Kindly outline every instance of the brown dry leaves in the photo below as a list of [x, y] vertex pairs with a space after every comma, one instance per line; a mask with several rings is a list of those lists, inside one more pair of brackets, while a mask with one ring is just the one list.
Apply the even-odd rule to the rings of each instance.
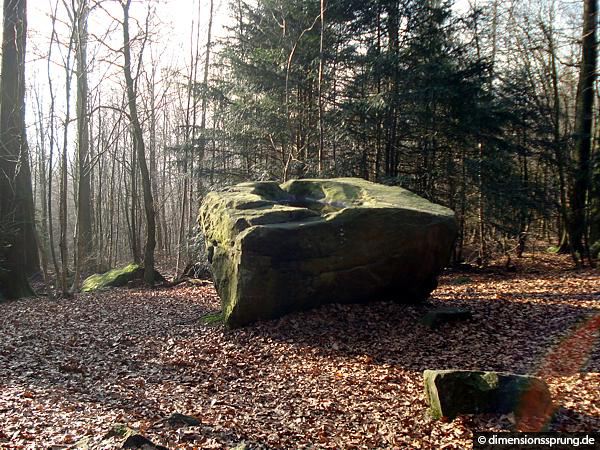
[[[454, 368], [500, 370], [536, 374], [547, 380], [560, 409], [553, 428], [563, 430], [596, 430], [600, 428], [600, 349], [598, 343], [598, 315], [600, 311], [600, 277], [598, 271], [577, 272], [560, 269], [561, 257], [552, 256], [550, 260], [536, 261], [519, 274], [454, 274], [443, 276], [431, 302], [435, 305], [468, 307], [474, 314], [474, 322], [447, 326], [435, 332], [416, 323], [424, 310], [387, 303], [364, 305], [332, 305], [239, 330], [202, 325], [197, 318], [220, 307], [213, 288], [181, 285], [174, 289], [114, 291], [67, 300], [28, 299], [0, 305], [0, 448], [68, 447], [87, 435], [91, 446], [115, 447], [119, 440], [102, 441], [115, 422], [122, 422], [168, 448], [221, 448], [247, 440], [253, 446], [284, 448], [313, 446], [327, 448], [366, 447], [469, 448], [473, 431], [513, 429], [511, 416], [465, 416], [448, 423], [429, 419], [422, 391], [422, 370], [430, 368]], [[203, 422], [200, 426], [175, 428], [160, 420], [175, 412], [196, 416]]]

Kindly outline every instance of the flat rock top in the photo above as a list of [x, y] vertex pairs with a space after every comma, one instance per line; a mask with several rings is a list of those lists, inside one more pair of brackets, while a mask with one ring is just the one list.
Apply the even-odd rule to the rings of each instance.
[[[454, 211], [431, 202], [401, 187], [387, 186], [356, 178], [335, 178], [333, 179], [311, 179], [293, 180], [280, 184], [276, 182], [245, 182], [227, 188], [221, 192], [211, 192], [205, 198], [200, 211], [200, 221], [203, 229], [211, 241], [229, 243], [247, 229], [257, 227], [297, 228], [298, 226], [354, 222], [358, 217], [372, 217], [376, 211], [382, 214], [393, 214], [396, 218], [400, 216], [407, 220], [411, 219], [449, 223], [451, 227], [455, 227]], [[379, 220], [385, 222], [384, 216], [378, 214]]]
[[442, 215], [452, 216], [453, 212], [449, 209], [431, 202], [403, 188], [394, 186], [387, 186], [357, 178], [336, 178], [332, 179], [311, 179], [293, 180], [280, 184], [273, 182], [252, 182], [242, 183], [231, 187], [224, 193], [218, 194], [228, 196], [232, 195], [241, 199], [253, 197], [257, 200], [264, 200], [265, 204], [249, 204], [243, 205], [251, 208], [264, 207], [267, 203], [316, 210], [322, 214], [335, 212], [345, 208], [357, 208], [355, 207], [405, 209]]
[[[249, 217], [271, 215], [273, 220], [264, 220], [258, 224], [279, 223], [335, 215], [341, 211], [348, 209], [393, 209], [424, 213], [442, 217], [453, 217], [454, 213], [449, 209], [431, 202], [401, 187], [387, 186], [356, 178], [336, 178], [334, 179], [311, 179], [293, 180], [280, 184], [276, 182], [247, 182], [229, 187], [221, 192], [211, 192], [205, 197], [204, 205], [212, 209], [225, 210], [230, 214]], [[288, 212], [285, 220], [279, 220], [278, 214], [273, 215], [272, 212]]]

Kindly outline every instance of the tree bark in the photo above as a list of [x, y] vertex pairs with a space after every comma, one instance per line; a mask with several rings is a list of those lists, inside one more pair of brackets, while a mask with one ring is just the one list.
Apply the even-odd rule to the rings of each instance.
[[89, 9], [87, 0], [78, 0], [77, 8], [75, 12], [76, 44], [76, 61], [77, 95], [76, 103], [77, 115], [77, 149], [78, 171], [77, 220], [77, 260], [74, 284], [75, 289], [79, 288], [81, 273], [96, 269], [93, 260], [93, 239], [92, 232], [91, 199], [89, 143], [88, 92], [87, 65], [87, 24]]
[[52, 51], [56, 35], [56, 11], [54, 10], [51, 18], [52, 22], [52, 29], [47, 58], [47, 76], [50, 99], [49, 128], [50, 128], [49, 145], [48, 170], [47, 206], [48, 216], [48, 228], [49, 246], [56, 277], [60, 275], [60, 270], [56, 254], [54, 243], [53, 211], [52, 204], [53, 206], [53, 165], [54, 155], [55, 133], [55, 94], [53, 86], [53, 82], [51, 72], [51, 59]]
[[574, 182], [571, 197], [571, 207], [569, 225], [569, 234], [573, 257], [577, 265], [582, 264], [587, 252], [585, 239], [586, 231], [586, 201], [590, 185], [590, 165], [594, 94], [594, 84], [596, 77], [597, 44], [596, 39], [597, 17], [597, 0], [584, 0], [584, 11], [582, 41], [582, 56], [577, 93], [577, 102], [575, 124], [575, 153]]
[[68, 274], [69, 270], [68, 265], [69, 260], [68, 255], [68, 246], [67, 239], [68, 230], [67, 173], [67, 168], [68, 160], [67, 156], [68, 142], [68, 125], [70, 121], [70, 94], [72, 77], [71, 56], [75, 38], [74, 33], [72, 29], [65, 61], [65, 118], [63, 124], [63, 139], [61, 157], [60, 186], [59, 205], [60, 240], [59, 245], [60, 251], [61, 267], [60, 282], [62, 295], [66, 297], [70, 295], [68, 287]]
[[385, 125], [387, 136], [385, 147], [385, 175], [389, 177], [397, 177], [397, 119], [399, 96], [399, 69], [397, 60], [399, 52], [399, 4], [395, 1], [389, 4], [387, 8], [387, 22], [389, 38], [388, 51], [393, 62], [393, 67], [390, 79], [390, 90], [389, 94], [390, 100], [386, 114], [386, 123]]
[[152, 194], [150, 177], [145, 155], [145, 145], [137, 108], [135, 88], [131, 70], [131, 57], [129, 23], [129, 11], [131, 0], [127, 0], [122, 5], [124, 14], [123, 27], [123, 36], [124, 72], [126, 84], [127, 95], [134, 145], [142, 178], [142, 183], [147, 236], [144, 252], [144, 281], [150, 285], [154, 285], [154, 251], [156, 243], [155, 238], [155, 220], [154, 205]]
[[324, 0], [320, 0], [320, 20], [321, 24], [320, 31], [319, 62], [318, 87], [318, 105], [319, 135], [318, 171], [320, 177], [323, 175], [324, 145], [324, 139], [323, 96], [322, 89], [323, 81], [324, 59], [324, 32], [325, 22], [324, 15], [325, 9]]
[[5, 259], [0, 264], [0, 291], [7, 298], [17, 298], [34, 294], [27, 280], [27, 275], [39, 269], [39, 259], [35, 237], [33, 197], [25, 123], [25, 54], [27, 25], [25, 0], [5, 0], [3, 7], [3, 28], [2, 61], [0, 88], [1, 103], [0, 108], [0, 225], [1, 229], [0, 254]]

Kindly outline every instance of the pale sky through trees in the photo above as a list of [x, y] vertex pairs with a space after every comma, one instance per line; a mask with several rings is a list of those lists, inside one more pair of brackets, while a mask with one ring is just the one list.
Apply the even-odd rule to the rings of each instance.
[[[197, 20], [198, 12], [198, 2], [194, 0], [150, 0], [149, 2], [143, 1], [133, 1], [131, 16], [143, 22], [149, 3], [155, 10], [158, 39], [152, 46], [161, 48], [161, 64], [168, 64], [167, 61], [175, 63], [185, 61], [189, 63], [192, 20]], [[50, 14], [54, 0], [29, 0], [28, 5], [28, 24], [29, 30], [28, 53], [28, 61], [30, 65], [27, 69], [30, 76], [40, 70], [38, 61], [46, 56], [51, 29]], [[229, 14], [227, 2], [222, 0], [215, 2], [215, 10], [213, 28], [213, 36], [217, 38], [221, 37]], [[89, 33], [99, 35], [111, 25], [112, 20], [105, 14], [100, 11], [93, 11], [90, 17]], [[206, 25], [208, 20], [209, 4], [208, 0], [201, 0], [200, 22], [200, 39], [202, 44], [206, 39]], [[120, 18], [121, 14], [118, 2], [103, 2], [116, 18]], [[456, 11], [464, 11], [468, 6], [468, 0], [456, 0], [455, 5]], [[113, 40], [121, 40], [119, 30], [115, 30]], [[59, 20], [67, 20], [66, 15], [59, 13]], [[42, 62], [43, 72], [47, 63]]]
[[[159, 69], [180, 70], [186, 74], [191, 60], [192, 39], [195, 47], [198, 6], [198, 0], [161, 0], [139, 1], [133, 0], [131, 7], [131, 19], [132, 37], [137, 32], [136, 21], [143, 27], [150, 6], [152, 13], [150, 32], [152, 36], [144, 52], [145, 65], [154, 64]], [[89, 81], [90, 91], [101, 83], [105, 94], [107, 84], [121, 85], [123, 76], [119, 63], [121, 56], [117, 51], [122, 47], [122, 28], [116, 20], [121, 20], [123, 12], [118, 2], [104, 1], [102, 5], [104, 9], [96, 8], [91, 12], [88, 25], [89, 39], [88, 47]], [[48, 64], [47, 57], [52, 27], [51, 12], [56, 0], [29, 0], [28, 5], [28, 31], [26, 75], [28, 80], [27, 89], [27, 103], [28, 129], [35, 120], [33, 104], [36, 89], [41, 95], [41, 106], [47, 110], [50, 97], [47, 78]], [[63, 59], [68, 41], [67, 14], [61, 4], [57, 13], [57, 32], [61, 45], [53, 48], [51, 70], [56, 98], [56, 110], [60, 120], [64, 106], [64, 76]], [[214, 8], [213, 36], [221, 36], [228, 9], [225, 1], [215, 0]], [[204, 53], [210, 2], [206, 0], [200, 0], [200, 56]], [[75, 95], [75, 79], [71, 86], [73, 106]], [[121, 87], [115, 87], [114, 92], [120, 95]], [[99, 39], [109, 45], [98, 44]], [[70, 143], [75, 139], [72, 133]], [[75, 58], [71, 55], [72, 64]]]
[[[180, 70], [183, 76], [191, 63], [192, 39], [195, 47], [196, 31], [191, 32], [198, 15], [198, 0], [133, 0], [131, 8], [131, 17], [143, 25], [149, 5], [154, 12], [150, 30], [153, 36], [145, 50], [144, 59], [146, 64], [155, 64], [159, 69]], [[104, 10], [96, 8], [91, 12], [88, 27], [90, 38], [88, 46], [89, 75], [91, 92], [100, 83], [104, 88], [111, 83], [119, 85], [123, 82], [120, 66], [108, 62], [118, 62], [121, 55], [112, 50], [119, 50], [122, 44], [122, 29], [115, 19], [120, 20], [123, 14], [118, 1], [102, 1]], [[52, 27], [51, 12], [56, 0], [29, 0], [27, 5], [28, 23], [27, 62], [26, 70], [27, 80], [27, 122], [30, 129], [35, 120], [33, 101], [36, 90], [41, 97], [40, 102], [46, 116], [49, 99], [47, 76], [48, 65], [47, 56]], [[56, 43], [53, 48], [51, 70], [56, 98], [56, 112], [60, 118], [64, 105], [64, 70], [62, 63], [68, 37], [67, 22], [69, 18], [61, 4], [57, 13], [57, 31], [61, 43], [62, 55]], [[228, 0], [216, 0], [214, 4], [213, 43], [224, 35], [229, 15]], [[199, 37], [201, 58], [204, 53], [210, 4], [208, 0], [200, 0], [200, 24]], [[469, 0], [456, 0], [455, 9], [461, 12], [467, 9]], [[75, 79], [72, 83], [72, 103], [74, 99]], [[136, 24], [132, 19], [132, 33], [135, 34]], [[97, 43], [101, 39], [112, 49]], [[114, 92], [119, 93], [122, 89], [115, 87]], [[70, 143], [76, 138], [71, 134]]]

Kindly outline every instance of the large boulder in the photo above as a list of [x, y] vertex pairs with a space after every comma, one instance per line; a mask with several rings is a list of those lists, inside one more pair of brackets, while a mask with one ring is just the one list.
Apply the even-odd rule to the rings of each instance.
[[494, 372], [459, 370], [424, 370], [425, 397], [434, 418], [446, 417], [452, 419], [461, 414], [492, 413], [500, 413], [505, 414], [513, 412], [520, 418], [538, 417], [549, 418], [553, 410], [551, 394], [545, 382], [535, 377], [501, 372]]
[[292, 180], [281, 185], [274, 182], [252, 182], [239, 184], [220, 192], [211, 192], [205, 198], [200, 210], [199, 221], [206, 239], [207, 251], [217, 289], [221, 298], [225, 323], [230, 326], [241, 326], [258, 320], [275, 318], [292, 311], [330, 303], [358, 302], [371, 300], [392, 299], [402, 302], [416, 302], [424, 300], [437, 285], [437, 277], [448, 261], [457, 230], [454, 214], [451, 210], [432, 203], [402, 188], [385, 186], [354, 178]]

